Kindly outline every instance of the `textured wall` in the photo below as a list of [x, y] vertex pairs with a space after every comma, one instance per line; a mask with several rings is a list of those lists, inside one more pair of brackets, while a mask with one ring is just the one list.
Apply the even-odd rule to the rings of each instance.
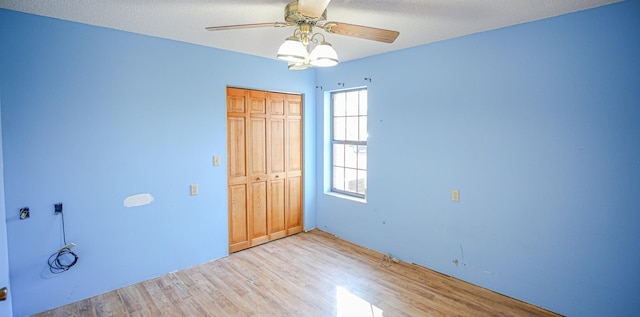
[[[1, 10], [0, 25], [2, 112], [5, 200], [14, 314], [24, 316], [227, 255], [226, 122], [226, 86], [305, 93], [307, 120], [305, 127], [307, 157], [314, 158], [314, 93], [312, 72], [289, 72], [284, 63], [240, 54], [85, 25]], [[53, 213], [53, 204], [63, 201], [67, 240], [77, 243], [78, 264], [60, 276], [49, 273], [46, 263], [48, 256], [62, 246], [61, 217]], [[306, 228], [315, 227], [313, 159], [306, 164]], [[154, 197], [150, 204], [128, 208], [123, 203], [128, 196], [145, 193]], [[31, 219], [18, 221], [18, 211], [23, 205], [31, 208]], [[199, 196], [190, 196], [189, 184], [199, 184]], [[222, 166], [214, 168], [212, 156], [222, 155]]]
[[[338, 68], [318, 70], [317, 82], [327, 91], [344, 87], [368, 86], [369, 96], [368, 198], [366, 204], [341, 199], [321, 192], [328, 171], [318, 165], [318, 227], [346, 239], [490, 289], [571, 316], [639, 316], [640, 268], [640, 141], [640, 8], [637, 1], [626, 2], [499, 30], [487, 32], [343, 64]], [[318, 132], [318, 160], [324, 159], [326, 130]], [[460, 203], [451, 202], [452, 189], [460, 189]], [[324, 111], [318, 108], [318, 125], [322, 128]]]

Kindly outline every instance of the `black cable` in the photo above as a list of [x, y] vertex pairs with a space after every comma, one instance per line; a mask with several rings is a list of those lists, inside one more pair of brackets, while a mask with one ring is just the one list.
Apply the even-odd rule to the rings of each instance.
[[65, 224], [64, 217], [64, 213], [61, 213], [62, 226], [63, 236], [63, 241], [65, 246], [67, 245], [66, 238]]
[[[64, 217], [64, 213], [62, 213], [61, 216], [62, 223], [63, 239], [65, 246], [56, 252], [51, 255], [48, 260], [49, 270], [54, 274], [59, 274], [69, 270], [72, 266], [76, 264], [78, 260], [78, 256], [67, 247], [65, 226]], [[70, 259], [73, 258], [73, 260]]]
[[[59, 274], [68, 270], [74, 265], [78, 262], [78, 256], [68, 248], [62, 248], [57, 252], [51, 255], [48, 260], [49, 267], [50, 271], [54, 274]], [[70, 257], [73, 257], [73, 260], [70, 260]]]

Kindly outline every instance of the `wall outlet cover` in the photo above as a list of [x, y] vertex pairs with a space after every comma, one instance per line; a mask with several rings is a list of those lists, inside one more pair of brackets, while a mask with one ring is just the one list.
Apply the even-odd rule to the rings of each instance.
[[454, 189], [451, 194], [451, 198], [453, 202], [459, 202], [460, 200], [460, 193], [458, 189]]

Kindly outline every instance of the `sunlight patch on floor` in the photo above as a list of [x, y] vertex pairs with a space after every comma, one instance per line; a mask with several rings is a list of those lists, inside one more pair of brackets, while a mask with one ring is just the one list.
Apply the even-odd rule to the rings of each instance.
[[383, 310], [377, 307], [340, 286], [337, 286], [336, 290], [337, 306], [337, 317], [383, 317]]

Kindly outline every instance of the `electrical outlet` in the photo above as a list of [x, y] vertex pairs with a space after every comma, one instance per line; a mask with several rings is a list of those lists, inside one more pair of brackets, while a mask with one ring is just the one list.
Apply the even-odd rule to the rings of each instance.
[[198, 194], [198, 184], [191, 184], [190, 187], [191, 196], [199, 195]]
[[55, 214], [59, 214], [63, 212], [63, 205], [61, 202], [59, 203], [54, 204], [54, 212]]
[[19, 218], [22, 220], [26, 219], [30, 217], [30, 214], [29, 207], [24, 207], [20, 209]]
[[459, 202], [460, 200], [460, 193], [458, 189], [454, 189], [453, 191], [452, 189], [451, 200], [454, 202]]

